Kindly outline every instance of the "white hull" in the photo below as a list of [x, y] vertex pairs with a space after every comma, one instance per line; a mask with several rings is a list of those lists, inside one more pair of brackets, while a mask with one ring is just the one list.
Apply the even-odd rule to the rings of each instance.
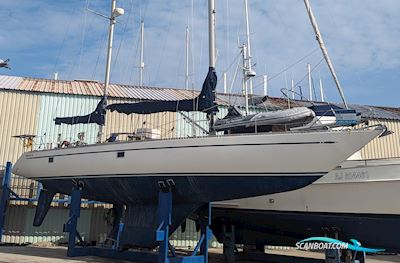
[[[26, 152], [15, 164], [13, 172], [19, 175], [35, 179], [44, 179], [86, 177], [108, 177], [113, 175], [126, 176], [194, 175], [198, 176], [207, 175], [231, 176], [248, 174], [253, 176], [271, 173], [276, 174], [300, 174], [325, 173], [331, 170], [382, 132], [382, 128], [378, 127], [372, 130], [334, 131], [299, 133], [272, 133], [253, 135], [244, 135], [163, 140], [155, 140], [134, 142], [101, 144], [82, 147]], [[124, 152], [124, 157], [118, 159], [117, 152]]]
[[215, 207], [235, 209], [275, 211], [306, 212], [340, 214], [338, 213], [354, 214], [400, 215], [400, 205], [398, 201], [400, 198], [400, 159], [382, 159], [380, 160], [346, 161], [339, 167], [335, 169], [309, 186], [293, 191], [250, 198], [241, 199], [215, 203]]
[[[41, 181], [48, 194], [60, 193], [69, 194], [77, 180], [82, 188], [82, 197], [115, 204], [119, 207], [126, 206], [124, 221], [126, 237], [122, 242], [131, 245], [145, 247], [153, 247], [157, 245], [153, 233], [157, 227], [156, 212], [160, 184], [174, 185], [174, 212], [171, 218], [176, 228], [186, 218], [204, 204], [217, 201], [257, 196], [294, 190], [308, 185], [318, 179], [377, 136], [384, 130], [381, 126], [375, 129], [347, 131], [296, 133], [278, 133], [165, 140], [156, 140], [122, 143], [111, 143], [82, 147], [31, 152], [23, 155], [14, 166], [13, 173]], [[40, 226], [42, 217], [36, 220]], [[320, 160], [314, 165], [317, 158]]]
[[243, 244], [261, 244], [293, 246], [300, 240], [313, 236], [322, 236], [326, 235], [337, 236], [341, 240], [357, 239], [366, 247], [382, 248], [392, 252], [400, 252], [400, 232], [398, 228], [400, 221], [400, 206], [398, 202], [400, 198], [400, 159], [357, 161], [346, 161], [342, 165], [310, 185], [300, 189], [283, 193], [213, 203], [213, 220], [214, 232], [220, 240], [223, 229], [223, 225], [229, 222], [235, 226], [236, 242]]

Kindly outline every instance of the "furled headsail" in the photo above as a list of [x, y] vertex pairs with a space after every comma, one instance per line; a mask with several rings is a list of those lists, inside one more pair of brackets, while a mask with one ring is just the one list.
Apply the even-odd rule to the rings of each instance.
[[105, 114], [106, 112], [104, 108], [105, 102], [104, 104], [105, 99], [103, 98], [102, 98], [93, 112], [87, 115], [82, 116], [64, 117], [58, 117], [54, 119], [56, 125], [67, 124], [73, 125], [74, 124], [82, 124], [95, 123], [99, 125], [104, 125], [105, 123]]
[[116, 111], [120, 113], [130, 114], [134, 113], [139, 114], [147, 114], [160, 112], [164, 112], [171, 111], [169, 112], [182, 111], [201, 111], [210, 114], [214, 112], [218, 111], [217, 106], [215, 102], [215, 92], [217, 81], [217, 77], [215, 71], [215, 69], [210, 67], [207, 75], [202, 87], [201, 93], [196, 98], [190, 99], [179, 100], [169, 101], [148, 101], [136, 103], [121, 103], [108, 105], [106, 108], [107, 110]]

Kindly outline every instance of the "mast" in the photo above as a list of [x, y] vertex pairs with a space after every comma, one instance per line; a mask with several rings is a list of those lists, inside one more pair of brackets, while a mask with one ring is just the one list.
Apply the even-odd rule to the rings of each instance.
[[285, 88], [287, 96], [285, 97], [287, 97], [288, 109], [291, 109], [290, 100], [290, 93], [289, 95], [290, 91], [288, 85], [287, 71], [287, 67], [285, 65], [285, 71], [284, 75], [285, 83]]
[[[285, 88], [287, 95], [289, 95], [289, 91], [290, 93], [288, 84], [287, 71], [287, 66], [285, 66], [284, 77], [285, 84]], [[288, 96], [287, 96], [288, 98], [290, 97]]]
[[294, 79], [292, 79], [291, 82], [291, 88], [292, 98], [294, 101], [295, 97], [295, 86]]
[[[208, 16], [209, 36], [209, 70], [211, 70], [215, 71], [216, 63], [216, 17], [215, 0], [208, 0]], [[214, 111], [210, 111], [212, 112], [208, 115], [209, 123], [209, 127], [210, 135], [216, 134], [215, 133], [214, 129], [213, 131], [215, 113]]]
[[188, 90], [189, 88], [189, 28], [187, 25], [186, 29], [185, 42], [185, 89]]
[[225, 95], [227, 92], [227, 72], [224, 72], [223, 75], [223, 88]]
[[264, 96], [268, 96], [268, 77], [267, 75], [263, 75], [263, 84]]
[[325, 100], [324, 94], [323, 87], [322, 79], [320, 77], [319, 81], [320, 91], [321, 101], [324, 102]]
[[215, 31], [216, 23], [216, 15], [215, 4], [215, 0], [209, 0], [208, 2], [209, 16], [209, 67], [215, 69], [216, 63], [216, 35]]
[[[116, 8], [116, 0], [112, 0], [111, 4], [111, 8], [110, 17], [108, 18], [110, 22], [109, 27], [109, 32], [108, 43], [107, 56], [105, 72], [104, 91], [103, 95], [104, 101], [104, 106], [107, 105], [108, 87], [109, 87], [110, 79], [111, 62], [112, 58], [112, 51], [114, 32], [114, 28], [116, 21], [116, 17], [117, 17], [124, 14], [124, 10], [121, 8]], [[103, 127], [104, 126], [100, 125], [99, 130], [99, 139], [98, 137], [99, 142], [101, 141], [101, 137], [103, 132]]]
[[243, 95], [244, 93], [245, 99], [245, 114], [248, 115], [249, 113], [249, 103], [248, 88], [248, 84], [247, 80], [248, 80], [246, 60], [247, 48], [245, 44], [243, 44], [242, 47], [243, 65], [243, 71], [242, 90]]
[[311, 66], [308, 62], [307, 66], [308, 72], [308, 76], [309, 92], [309, 100], [311, 101], [313, 100], [312, 85], [311, 69]]
[[139, 70], [139, 86], [143, 86], [143, 81], [144, 63], [144, 21], [142, 18], [141, 23], [141, 31], [140, 29], [141, 35], [141, 40], [140, 53]]
[[315, 17], [312, 11], [311, 6], [309, 0], [304, 0], [304, 4], [305, 4], [308, 15], [314, 31], [316, 35], [316, 39], [319, 44], [320, 47], [329, 69], [335, 82], [336, 86], [338, 90], [345, 107], [347, 110], [348, 106], [345, 97], [345, 96], [338, 78], [334, 67], [332, 63], [325, 45], [322, 37]]
[[252, 94], [254, 93], [253, 88], [253, 83], [252, 76], [253, 78], [256, 74], [252, 69], [252, 63], [251, 58], [252, 60], [251, 54], [250, 35], [249, 15], [248, 8], [248, 0], [244, 0], [245, 10], [245, 14], [246, 34], [246, 44], [247, 50], [246, 55], [247, 65], [246, 70], [247, 68], [247, 77], [249, 82], [250, 94]]

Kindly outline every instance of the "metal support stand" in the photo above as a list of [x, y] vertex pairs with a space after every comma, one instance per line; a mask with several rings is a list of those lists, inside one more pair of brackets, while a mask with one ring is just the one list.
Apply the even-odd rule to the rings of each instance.
[[198, 244], [200, 244], [200, 255], [202, 255], [201, 262], [208, 263], [208, 249], [209, 241], [212, 237], [212, 232], [210, 228], [211, 222], [211, 205], [212, 204], [208, 203], [202, 207], [200, 220], [201, 238]]
[[63, 232], [68, 232], [69, 234], [68, 243], [68, 247], [67, 256], [71, 256], [71, 257], [75, 255], [76, 250], [75, 246], [76, 238], [78, 238], [82, 245], [83, 241], [78, 231], [77, 230], [77, 226], [78, 220], [80, 216], [81, 200], [81, 189], [78, 187], [74, 187], [71, 193], [71, 201], [70, 206], [69, 217], [68, 222], [64, 224], [63, 228]]
[[[350, 252], [348, 251], [349, 258], [345, 258], [346, 255], [342, 255], [343, 251], [342, 251], [338, 249], [332, 249], [330, 250], [325, 250], [325, 263], [343, 263], [342, 260], [352, 263], [364, 263], [365, 261], [365, 253], [359, 252]], [[333, 234], [335, 239], [338, 239], [339, 235], [339, 233], [335, 230]], [[350, 260], [352, 261], [347, 261]]]
[[[158, 209], [158, 227], [155, 233], [156, 239], [159, 243], [159, 250], [158, 254], [153, 252], [139, 251], [121, 251], [118, 242], [111, 248], [107, 248], [86, 246], [83, 241], [77, 230], [77, 225], [80, 214], [81, 198], [81, 188], [74, 187], [71, 194], [71, 201], [69, 219], [64, 226], [64, 232], [69, 232], [68, 247], [67, 255], [71, 257], [78, 256], [96, 256], [121, 259], [126, 260], [147, 262], [170, 263], [184, 262], [199, 263], [208, 263], [208, 243], [212, 233], [210, 229], [211, 217], [211, 207], [208, 203], [200, 209], [200, 215], [199, 219], [201, 228], [201, 236], [199, 241], [194, 250], [190, 256], [177, 256], [174, 248], [169, 241], [170, 227], [172, 223], [172, 214], [173, 210], [172, 203], [173, 195], [171, 189], [165, 190], [159, 192]], [[121, 224], [117, 237], [117, 241], [122, 233], [123, 227]], [[75, 243], [77, 238], [83, 246], [78, 248]]]
[[[325, 250], [325, 254], [326, 258], [325, 259], [325, 263], [344, 263], [341, 258], [341, 251], [339, 250]], [[351, 261], [347, 261], [345, 262], [354, 263], [365, 263], [366, 261], [366, 257], [365, 253], [361, 252], [354, 252], [350, 254], [352, 254]]]
[[325, 263], [341, 263], [341, 251], [337, 249], [326, 249], [325, 252]]
[[11, 162], [7, 162], [5, 170], [1, 187], [0, 206], [0, 244], [1, 242], [4, 229], [5, 219], [7, 208], [11, 193], [10, 186], [9, 188], [11, 176], [12, 164]]
[[235, 230], [234, 225], [229, 225], [228, 224], [229, 228], [228, 230], [226, 225], [224, 225], [223, 228], [223, 249], [224, 261], [227, 262], [235, 262]]
[[[160, 191], [159, 196], [158, 210], [159, 220], [159, 226], [156, 232], [156, 239], [160, 244], [158, 258], [158, 263], [175, 262], [189, 262], [208, 263], [208, 241], [210, 240], [212, 233], [210, 229], [211, 219], [211, 205], [207, 204], [202, 207], [199, 212], [200, 234], [200, 239], [194, 250], [190, 256], [183, 257], [179, 257], [176, 255], [174, 247], [169, 243], [169, 228], [172, 223], [171, 219], [172, 215], [172, 198], [173, 198], [171, 190], [165, 191]], [[170, 258], [168, 251], [171, 255]]]
[[366, 261], [366, 253], [364, 252], [355, 252], [354, 255], [354, 261], [352, 262], [357, 263], [365, 263]]

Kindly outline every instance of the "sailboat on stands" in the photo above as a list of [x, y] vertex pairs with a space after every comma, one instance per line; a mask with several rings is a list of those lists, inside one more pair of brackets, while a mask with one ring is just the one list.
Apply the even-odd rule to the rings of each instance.
[[[16, 163], [12, 172], [16, 174], [42, 182], [44, 188], [35, 218], [35, 225], [41, 224], [55, 193], [70, 194], [75, 185], [79, 185], [83, 198], [114, 204], [114, 208], [125, 209], [123, 221], [125, 225], [120, 238], [120, 245], [152, 248], [157, 246], [154, 233], [157, 227], [157, 208], [159, 188], [168, 185], [173, 185], [174, 189], [173, 196], [172, 233], [185, 219], [206, 203], [289, 191], [307, 186], [327, 173], [384, 131], [384, 127], [378, 126], [348, 131], [332, 131], [265, 133], [215, 136], [213, 128], [214, 116], [218, 106], [215, 102], [215, 90], [217, 82], [215, 66], [215, 19], [216, 13], [214, 0], [209, 0], [209, 69], [199, 96], [192, 99], [162, 102], [146, 102], [104, 105], [106, 99], [102, 100], [94, 112], [85, 116], [56, 119], [58, 123], [94, 122], [104, 124], [105, 110], [113, 110], [127, 114], [137, 113], [142, 114], [167, 111], [197, 111], [206, 112], [210, 123], [210, 135], [205, 137], [100, 143], [92, 145], [29, 152], [22, 155]], [[114, 16], [112, 15], [110, 27], [114, 26]], [[106, 92], [109, 77], [106, 73]], [[111, 62], [111, 51], [107, 61]]]

